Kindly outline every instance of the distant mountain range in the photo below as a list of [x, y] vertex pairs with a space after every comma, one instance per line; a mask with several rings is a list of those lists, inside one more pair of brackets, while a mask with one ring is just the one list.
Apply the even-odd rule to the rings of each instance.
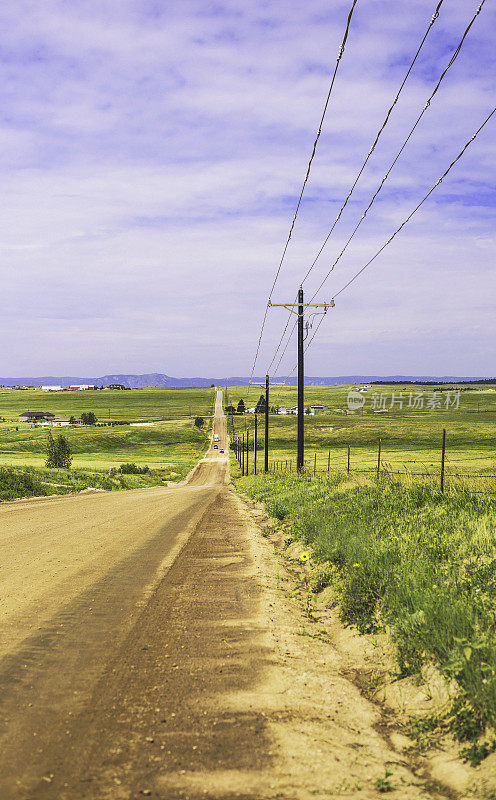
[[[35, 377], [0, 378], [0, 385], [9, 387], [16, 386], [28, 386], [59, 385], [65, 387], [77, 384], [93, 384], [99, 386], [108, 386], [114, 384], [119, 384], [129, 388], [156, 387], [184, 388], [191, 387], [207, 387], [213, 384], [221, 386], [236, 386], [247, 385], [249, 381], [248, 376], [238, 376], [223, 378], [177, 378], [159, 373], [141, 375], [119, 374], [107, 375], [100, 377], [76, 377], [72, 376], [56, 377], [51, 376]], [[447, 376], [411, 376], [397, 375], [393, 376], [361, 375], [345, 375], [347, 376], [306, 377], [305, 382], [307, 386], [351, 384], [379, 382], [386, 383], [422, 383], [426, 384], [449, 383], [496, 383], [496, 378], [465, 377]], [[276, 382], [286, 382], [288, 386], [296, 386], [297, 378], [293, 376], [289, 378], [282, 377], [274, 378]], [[256, 377], [252, 380], [257, 383], [265, 383], [265, 378]]]

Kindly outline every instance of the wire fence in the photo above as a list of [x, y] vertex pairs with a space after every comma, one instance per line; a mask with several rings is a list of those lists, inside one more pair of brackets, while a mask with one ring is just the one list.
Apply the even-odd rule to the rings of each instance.
[[[388, 449], [380, 438], [374, 450], [350, 445], [340, 448], [311, 450], [307, 448], [302, 474], [308, 477], [341, 474], [380, 481], [388, 476], [410, 485], [421, 483], [437, 487], [441, 492], [459, 491], [496, 496], [496, 451], [490, 450], [487, 441], [482, 448], [475, 442], [465, 446], [472, 449], [465, 453], [459, 449], [451, 452], [443, 429], [440, 448]], [[231, 444], [239, 462], [242, 475], [260, 474], [263, 470], [263, 441], [258, 441], [256, 464], [254, 456], [254, 436], [248, 432], [248, 436], [237, 437]], [[296, 473], [296, 457], [283, 457], [269, 458], [268, 473], [287, 476]]]
[[[327, 456], [327, 464], [322, 464], [322, 451], [307, 454], [302, 472], [305, 476], [315, 476], [345, 474], [351, 477], [358, 476], [379, 481], [383, 478], [392, 477], [409, 485], [421, 483], [439, 488], [440, 492], [459, 491], [496, 496], [496, 457], [492, 457], [492, 465], [489, 456], [475, 459], [467, 458], [466, 461], [483, 460], [488, 462], [484, 472], [477, 472], [466, 469], [460, 469], [456, 462], [463, 463], [464, 459], [456, 459], [455, 463], [440, 459], [439, 464], [428, 464], [416, 461], [413, 469], [408, 466], [408, 462], [401, 460], [377, 459], [375, 465], [367, 464], [360, 458], [359, 465], [353, 464], [351, 451], [349, 463], [346, 450], [342, 454], [334, 450]], [[274, 459], [269, 462], [269, 472], [273, 474], [288, 475], [296, 472], [296, 459]]]

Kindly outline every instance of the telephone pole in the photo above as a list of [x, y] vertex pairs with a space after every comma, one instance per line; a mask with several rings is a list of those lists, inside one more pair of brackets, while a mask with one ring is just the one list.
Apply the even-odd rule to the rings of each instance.
[[303, 321], [303, 290], [301, 285], [298, 292], [298, 314], [297, 337], [297, 348], [298, 366], [297, 370], [298, 378], [298, 398], [297, 405], [298, 409], [297, 424], [297, 470], [300, 474], [304, 467], [304, 354]]
[[269, 472], [269, 377], [270, 376], [266, 375], [265, 392], [265, 430], [264, 453], [264, 472], [267, 473]]
[[[323, 303], [304, 303], [303, 289], [300, 285], [298, 292], [298, 298], [296, 303], [273, 303], [269, 300], [268, 307], [277, 306], [286, 308], [292, 313], [297, 314], [297, 351], [298, 361], [297, 365], [298, 385], [298, 392], [297, 439], [297, 470], [300, 474], [304, 467], [304, 353], [304, 333], [303, 318], [305, 313], [305, 309], [316, 308], [324, 308], [324, 315], [329, 307], [334, 307], [334, 301]], [[297, 305], [297, 312], [293, 309]]]
[[257, 473], [257, 419], [257, 413], [255, 413], [255, 417], [254, 438], [254, 475], [258, 474]]

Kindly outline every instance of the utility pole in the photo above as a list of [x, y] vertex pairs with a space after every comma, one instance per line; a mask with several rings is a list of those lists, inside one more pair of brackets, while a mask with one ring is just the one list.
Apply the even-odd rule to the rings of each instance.
[[298, 473], [302, 472], [304, 465], [304, 360], [303, 305], [303, 290], [301, 286], [298, 292], [298, 315], [297, 338], [298, 372], [298, 399], [297, 404], [298, 408], [297, 427], [297, 469]]
[[264, 472], [267, 473], [269, 472], [269, 377], [270, 376], [266, 375], [265, 392], [265, 431], [264, 454]]
[[243, 432], [242, 437], [242, 476], [246, 475], [245, 474], [245, 435]]
[[258, 474], [257, 473], [257, 413], [255, 413], [255, 417], [254, 438], [254, 475]]
[[247, 428], [246, 435], [246, 475], [250, 474], [249, 473], [249, 431]]
[[445, 469], [445, 461], [446, 439], [446, 429], [443, 429], [442, 445], [441, 464], [441, 483], [440, 488], [442, 494], [444, 491]]
[[[298, 375], [298, 393], [297, 442], [297, 468], [298, 474], [302, 472], [304, 465], [304, 333], [303, 318], [305, 313], [305, 309], [316, 308], [323, 308], [325, 314], [328, 308], [332, 308], [335, 305], [333, 300], [326, 303], [304, 303], [303, 289], [300, 285], [298, 292], [298, 298], [296, 303], [273, 303], [269, 300], [268, 307], [276, 306], [283, 307], [297, 315], [297, 335]], [[297, 305], [297, 312], [293, 309]]]

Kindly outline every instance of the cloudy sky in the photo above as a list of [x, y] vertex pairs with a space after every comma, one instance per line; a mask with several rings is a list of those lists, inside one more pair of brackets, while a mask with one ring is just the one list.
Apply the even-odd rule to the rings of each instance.
[[[176, 376], [249, 374], [269, 289], [281, 256], [335, 64], [351, 0], [168, 0], [3, 0], [0, 11], [0, 141], [1, 375], [100, 375], [111, 372], [163, 372]], [[337, 299], [307, 354], [307, 374], [336, 375], [353, 373], [495, 375], [495, 236], [496, 115], [413, 220], [368, 270]], [[324, 239], [392, 101], [436, 7], [435, 0], [358, 0], [294, 235], [272, 299], [290, 301]], [[487, 0], [461, 51], [357, 235], [318, 296], [328, 300], [372, 256], [438, 178], [496, 104], [495, 0]], [[334, 261], [449, 60], [478, 4], [472, 0], [446, 0], [377, 148], [341, 220], [304, 287], [312, 293]], [[270, 309], [255, 374], [265, 374], [287, 318], [285, 310]], [[292, 340], [280, 370], [293, 368], [295, 344]]]

